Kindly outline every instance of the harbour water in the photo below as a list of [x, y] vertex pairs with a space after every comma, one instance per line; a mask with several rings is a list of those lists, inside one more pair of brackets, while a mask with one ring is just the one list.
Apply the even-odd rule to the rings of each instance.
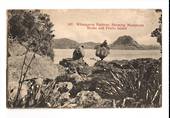
[[[110, 54], [103, 60], [109, 61], [116, 60], [129, 60], [139, 58], [152, 58], [157, 59], [161, 57], [161, 55], [160, 50], [110, 50]], [[54, 56], [54, 61], [56, 64], [64, 58], [72, 58], [72, 56], [74, 49], [54, 49], [55, 57]], [[92, 66], [97, 60], [101, 60], [99, 58], [95, 56], [95, 50], [93, 49], [85, 49], [85, 55], [84, 59], [86, 63]]]

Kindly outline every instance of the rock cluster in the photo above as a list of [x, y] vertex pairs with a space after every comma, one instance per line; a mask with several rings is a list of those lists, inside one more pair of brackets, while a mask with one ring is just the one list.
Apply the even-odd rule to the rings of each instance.
[[82, 59], [74, 60], [71, 58], [66, 58], [68, 59], [64, 59], [59, 62], [59, 64], [65, 67], [68, 73], [78, 73], [79, 75], [83, 75], [87, 76], [91, 74], [91, 72], [92, 68]]
[[95, 63], [94, 67], [90, 67], [82, 60], [76, 60], [76, 61], [69, 59], [64, 59], [59, 63], [66, 69], [66, 73], [63, 75], [57, 76], [56, 79], [49, 79], [43, 80], [43, 84], [39, 85], [39, 89], [34, 98], [30, 98], [28, 101], [34, 100], [33, 104], [29, 103], [23, 105], [23, 101], [20, 107], [40, 107], [61, 108], [106, 108], [129, 107], [160, 107], [161, 105], [161, 60], [151, 59], [137, 59], [129, 61], [125, 60], [119, 61], [113, 61], [109, 62], [103, 61], [99, 61]]

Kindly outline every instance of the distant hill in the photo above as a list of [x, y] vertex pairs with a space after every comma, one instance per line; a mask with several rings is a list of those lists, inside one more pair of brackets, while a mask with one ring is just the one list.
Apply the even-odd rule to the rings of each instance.
[[62, 39], [57, 39], [53, 40], [53, 48], [62, 49], [73, 49], [77, 47], [78, 45], [79, 47], [79, 43], [73, 40], [66, 38], [60, 38]]
[[162, 48], [158, 45], [142, 45], [143, 49], [148, 50], [160, 50]]
[[133, 50], [140, 49], [144, 49], [142, 45], [141, 47], [140, 43], [139, 45], [138, 42], [136, 42], [131, 36], [125, 35], [124, 36], [120, 36], [116, 41], [111, 44], [110, 43], [110, 48], [113, 49], [121, 49], [125, 50], [123, 49], [128, 50]]
[[93, 49], [97, 46], [95, 45], [98, 45], [101, 43], [90, 42], [84, 42], [86, 43], [81, 43], [85, 48], [86, 49]]
[[[154, 45], [141, 45], [132, 38], [131, 36], [126, 35], [124, 36], [119, 37], [116, 41], [109, 45], [110, 48], [112, 49], [129, 50], [149, 50], [153, 49], [158, 50], [160, 49], [160, 46]], [[101, 44], [99, 43], [92, 42], [88, 42], [80, 43], [75, 41], [67, 38], [60, 38], [62, 39], [57, 39], [53, 40], [53, 44], [52, 42], [53, 48], [60, 49], [74, 49], [78, 46], [80, 45], [84, 45], [85, 49], [93, 49], [97, 46]]]
[[79, 43], [73, 40], [66, 38], [60, 38], [62, 39], [57, 39], [53, 40], [53, 48], [60, 49], [75, 49], [77, 46], [82, 45], [86, 48], [84, 49], [94, 49], [96, 45], [100, 45], [98, 44], [100, 43], [90, 42]]

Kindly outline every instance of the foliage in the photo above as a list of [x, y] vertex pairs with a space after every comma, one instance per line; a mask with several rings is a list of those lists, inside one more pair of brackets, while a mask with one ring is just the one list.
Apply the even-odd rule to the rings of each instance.
[[52, 21], [51, 23], [49, 15], [45, 14], [40, 12], [40, 10], [9, 10], [8, 13], [8, 39], [10, 39], [16, 41], [17, 41], [29, 50], [30, 50], [40, 55], [43, 55], [50, 56], [53, 60], [54, 54], [52, 50], [51, 42], [54, 36], [52, 28], [53, 26]]
[[157, 42], [161, 44], [159, 45], [162, 45], [162, 10], [158, 9], [154, 11], [161, 14], [160, 15], [158, 23], [159, 23], [159, 27], [155, 29], [155, 30], [151, 32], [151, 36], [154, 37], [158, 38], [157, 39]]
[[120, 100], [124, 101], [127, 97], [128, 98], [127, 102], [131, 102], [126, 105], [121, 106], [117, 105], [115, 106], [120, 107], [160, 107], [161, 105], [161, 90], [162, 86], [161, 71], [161, 60], [149, 59], [133, 59], [135, 60], [127, 61], [114, 61], [107, 63], [109, 62], [97, 62], [95, 65], [96, 69], [93, 73], [93, 75], [96, 81], [94, 82], [97, 89], [95, 91], [103, 98], [109, 99], [111, 98], [116, 100], [116, 101]]

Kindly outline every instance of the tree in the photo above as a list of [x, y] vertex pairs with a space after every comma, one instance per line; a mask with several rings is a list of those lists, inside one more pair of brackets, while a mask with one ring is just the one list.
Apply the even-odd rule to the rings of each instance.
[[158, 20], [159, 26], [159, 27], [155, 29], [155, 30], [151, 32], [151, 37], [156, 37], [157, 41], [161, 46], [162, 49], [162, 10], [160, 9], [156, 9], [155, 12], [160, 14], [159, 21]]
[[[8, 13], [8, 40], [13, 41], [11, 42], [16, 41], [20, 44], [26, 48], [26, 50], [23, 62], [21, 69], [21, 72], [18, 84], [19, 84], [18, 87], [16, 96], [14, 102], [13, 100], [13, 104], [16, 108], [19, 104], [19, 100], [18, 99], [20, 95], [20, 92], [22, 88], [22, 86], [28, 71], [29, 71], [30, 66], [35, 57], [35, 54], [38, 54], [44, 56], [50, 56], [53, 60], [54, 55], [51, 44], [51, 42], [54, 36], [52, 28], [53, 27], [53, 23], [50, 20], [50, 18], [48, 14], [41, 13], [41, 11], [39, 10], [9, 10]], [[27, 63], [26, 60], [28, 60], [27, 54], [31, 51], [33, 54], [31, 58]]]
[[39, 11], [41, 10], [9, 10], [8, 13], [8, 37], [14, 41], [17, 41], [22, 45], [32, 51], [40, 55], [43, 55], [50, 56], [52, 60], [54, 56], [52, 49], [52, 47], [51, 43], [54, 36], [52, 28], [53, 28], [53, 24], [50, 20], [50, 18], [48, 14], [44, 14]]

